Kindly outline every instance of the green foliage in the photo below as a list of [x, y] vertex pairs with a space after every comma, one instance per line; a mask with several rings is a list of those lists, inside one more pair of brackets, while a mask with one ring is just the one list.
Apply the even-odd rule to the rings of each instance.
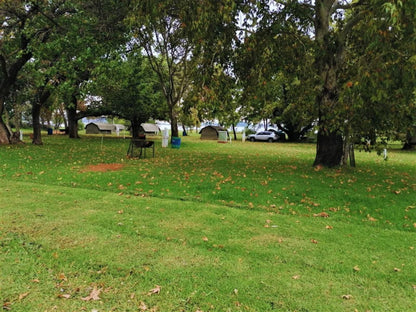
[[[412, 56], [416, 50], [416, 44], [412, 39], [414, 35], [414, 25], [410, 13], [399, 4], [396, 11], [397, 16], [394, 22], [387, 17], [383, 19], [375, 17], [381, 12], [375, 12], [366, 16], [355, 28], [351, 35], [351, 44], [347, 47], [348, 54], [344, 72], [340, 77], [342, 84], [341, 101], [345, 110], [344, 118], [348, 120], [350, 126], [357, 135], [365, 136], [372, 132], [376, 132], [378, 136], [386, 138], [393, 138], [413, 124], [415, 120], [416, 103], [414, 94], [415, 86], [415, 67], [412, 61]], [[386, 7], [391, 7], [392, 3], [386, 3]], [[402, 21], [399, 26], [398, 15]]]
[[286, 13], [287, 8], [281, 12], [257, 15], [259, 25], [254, 33], [246, 36], [240, 45], [235, 60], [235, 70], [243, 89], [242, 102], [242, 111], [246, 119], [255, 122], [262, 120], [271, 120], [287, 133], [290, 140], [295, 141], [304, 135], [303, 131], [309, 129], [317, 114], [314, 108], [316, 76], [313, 66], [314, 59], [312, 54], [313, 42], [307, 34], [302, 33], [303, 28], [296, 26], [296, 21], [288, 20]]
[[214, 70], [208, 83], [207, 81], [202, 89], [203, 90], [196, 89], [198, 90], [197, 94], [190, 93], [190, 96], [196, 96], [198, 100], [193, 104], [197, 107], [202, 120], [218, 120], [221, 125], [228, 126], [235, 125], [241, 120], [241, 115], [238, 111], [240, 100], [240, 96], [236, 82], [236, 79], [231, 76], [225, 69], [218, 65]]
[[163, 96], [159, 88], [159, 83], [156, 75], [152, 70], [146, 58], [139, 53], [131, 52], [123, 53], [119, 51], [114, 55], [110, 56], [102, 61], [94, 72], [95, 80], [88, 86], [90, 94], [99, 94], [101, 98], [94, 105], [98, 105], [97, 109], [109, 112], [113, 115], [132, 121], [140, 123], [146, 122], [150, 118], [156, 119], [164, 116], [166, 111], [163, 105]]

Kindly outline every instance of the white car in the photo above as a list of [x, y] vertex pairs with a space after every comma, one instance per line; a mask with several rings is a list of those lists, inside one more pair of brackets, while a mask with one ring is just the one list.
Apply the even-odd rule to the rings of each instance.
[[247, 140], [252, 141], [250, 142], [259, 141], [276, 142], [279, 138], [277, 134], [275, 132], [271, 131], [262, 131], [255, 134], [252, 134], [247, 137]]

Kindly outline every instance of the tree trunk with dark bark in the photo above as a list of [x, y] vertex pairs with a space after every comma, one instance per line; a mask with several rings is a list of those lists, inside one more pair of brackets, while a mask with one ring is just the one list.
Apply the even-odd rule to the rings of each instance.
[[330, 19], [332, 7], [336, 3], [332, 1], [316, 0], [315, 5], [316, 10], [315, 29], [315, 35], [318, 48], [315, 57], [315, 64], [317, 72], [321, 79], [321, 89], [316, 99], [319, 114], [316, 156], [313, 166], [334, 167], [342, 165], [344, 153], [344, 144], [342, 135], [340, 129], [339, 120], [335, 118], [339, 103], [338, 94], [338, 71], [343, 52], [343, 43], [339, 41], [335, 33], [331, 33]]
[[169, 115], [171, 123], [171, 133], [172, 137], [179, 137], [178, 122], [175, 110], [175, 106], [173, 103], [169, 103]]
[[316, 166], [333, 167], [341, 166], [344, 153], [343, 146], [344, 146], [342, 137], [339, 133], [335, 132], [328, 133], [324, 133], [323, 134], [321, 130], [318, 134], [317, 143], [316, 157], [313, 165]]
[[[406, 140], [402, 148], [404, 150], [410, 150], [415, 149], [416, 145], [416, 136], [413, 136], [411, 132], [411, 131], [408, 130], [406, 134]], [[416, 126], [415, 129], [416, 131]]]
[[80, 138], [78, 132], [78, 118], [76, 110], [76, 107], [69, 107], [71, 108], [67, 108], [68, 124], [68, 132], [69, 138]]
[[41, 127], [40, 118], [41, 106], [39, 103], [35, 103], [32, 107], [32, 113], [33, 131], [33, 135], [32, 144], [38, 145], [42, 145], [43, 144], [41, 136]]
[[235, 126], [233, 122], [232, 127], [234, 139], [235, 140], [237, 140], [237, 136]]
[[138, 139], [140, 135], [140, 127], [141, 123], [140, 120], [136, 119], [132, 119], [131, 122], [131, 128], [132, 138], [134, 139]]

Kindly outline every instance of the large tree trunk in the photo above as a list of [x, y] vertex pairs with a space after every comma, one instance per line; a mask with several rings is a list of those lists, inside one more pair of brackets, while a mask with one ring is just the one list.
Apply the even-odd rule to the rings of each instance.
[[72, 94], [72, 98], [71, 103], [67, 109], [68, 122], [68, 126], [67, 133], [69, 136], [69, 138], [77, 139], [80, 138], [78, 132], [78, 124], [77, 107], [78, 102], [77, 98], [75, 94]]
[[135, 139], [139, 139], [140, 135], [140, 128], [141, 122], [137, 119], [132, 119], [131, 122], [131, 130], [132, 138]]
[[169, 115], [171, 123], [171, 133], [172, 137], [179, 137], [178, 122], [175, 110], [175, 106], [173, 103], [169, 103]]
[[78, 117], [76, 111], [76, 107], [72, 107], [67, 109], [68, 123], [68, 130], [69, 138], [80, 138], [78, 132]]
[[410, 150], [415, 149], [416, 145], [416, 136], [413, 136], [411, 132], [411, 131], [408, 130], [406, 134], [406, 140], [402, 148], [404, 150]]
[[343, 50], [342, 43], [334, 38], [335, 34], [330, 32], [330, 17], [332, 7], [336, 1], [316, 0], [315, 5], [316, 10], [315, 31], [315, 35], [318, 48], [315, 57], [315, 64], [317, 72], [321, 79], [321, 89], [316, 99], [319, 115], [319, 124], [316, 154], [314, 166], [334, 167], [342, 165], [344, 153], [344, 144], [339, 124], [340, 120], [336, 118], [336, 112], [339, 104], [338, 93], [338, 68], [342, 58]]
[[42, 145], [43, 144], [41, 136], [41, 126], [40, 119], [41, 105], [39, 104], [33, 104], [32, 109], [32, 113], [33, 131], [33, 135], [32, 144], [38, 145]]
[[332, 167], [336, 167], [341, 165], [344, 154], [344, 149], [343, 139], [341, 135], [337, 132], [323, 133], [323, 130], [318, 132], [316, 157], [313, 165], [316, 166]]

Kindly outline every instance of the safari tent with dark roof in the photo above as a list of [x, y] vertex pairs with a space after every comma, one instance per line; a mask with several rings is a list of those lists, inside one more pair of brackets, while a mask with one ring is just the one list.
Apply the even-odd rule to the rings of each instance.
[[147, 123], [142, 123], [140, 127], [141, 128], [140, 131], [145, 134], [149, 134], [158, 135], [160, 131], [160, 129], [157, 124]]
[[219, 131], [226, 131], [228, 137], [228, 131], [224, 127], [218, 126], [213, 126], [209, 125], [211, 126], [207, 126], [201, 129], [199, 133], [201, 135], [200, 139], [205, 140], [218, 140], [219, 136]]
[[118, 125], [105, 123], [91, 122], [85, 126], [86, 134], [109, 134], [116, 133], [117, 129], [124, 129], [124, 125]]

